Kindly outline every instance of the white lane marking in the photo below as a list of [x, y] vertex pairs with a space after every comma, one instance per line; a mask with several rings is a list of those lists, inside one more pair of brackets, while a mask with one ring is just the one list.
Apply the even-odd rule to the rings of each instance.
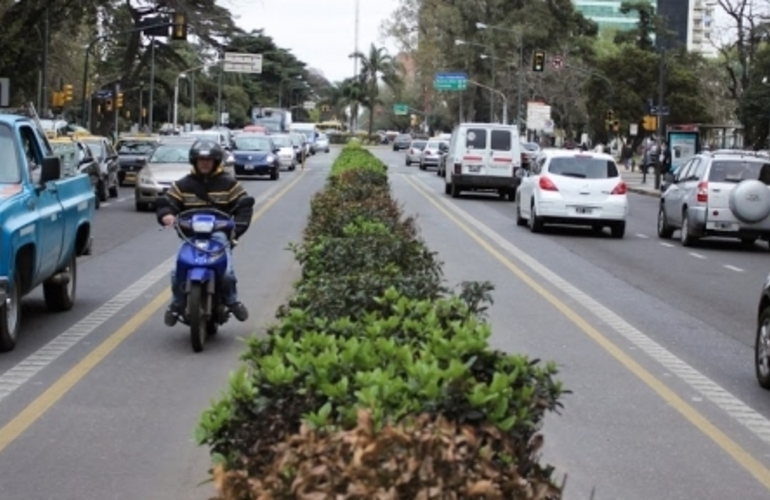
[[658, 243], [662, 246], [669, 248], [673, 248], [674, 246], [673, 244], [664, 242], [663, 242]]
[[[82, 319], [35, 352], [8, 370], [0, 376], [0, 402], [27, 382], [84, 338], [96, 330], [152, 287], [167, 276], [176, 258], [175, 254]], [[276, 184], [256, 199], [255, 205], [263, 203], [269, 199], [284, 184]]]
[[553, 272], [544, 265], [469, 214], [454, 203], [435, 194], [428, 185], [416, 178], [412, 178], [413, 182], [418, 183], [438, 201], [492, 241], [572, 300], [580, 304], [611, 328], [664, 367], [666, 371], [672, 373], [737, 421], [767, 444], [770, 444], [770, 421], [738, 398], [685, 362], [630, 324], [617, 314]]
[[648, 239], [649, 237], [647, 235], [641, 234], [637, 234], [634, 236], [638, 236], [636, 237], [643, 239]]
[[703, 255], [695, 252], [689, 252], [689, 256], [690, 255], [693, 257], [700, 259], [706, 259], [706, 256]]
[[745, 271], [741, 268], [736, 267], [731, 265], [724, 265], [723, 267], [730, 270], [737, 272], [743, 272]]
[[101, 207], [106, 207], [111, 206], [111, 203], [109, 202], [102, 202], [101, 205]]
[[126, 197], [121, 197], [123, 198], [119, 198], [115, 201], [118, 202], [124, 202], [128, 200], [130, 198]]

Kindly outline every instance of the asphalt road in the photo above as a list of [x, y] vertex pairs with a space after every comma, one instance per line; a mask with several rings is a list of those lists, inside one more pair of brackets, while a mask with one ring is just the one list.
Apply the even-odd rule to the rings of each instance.
[[568, 476], [567, 499], [586, 499], [596, 487], [596, 499], [616, 500], [722, 498], [770, 499], [770, 393], [759, 389], [753, 375], [753, 346], [759, 290], [770, 266], [767, 246], [758, 245], [748, 251], [731, 242], [706, 242], [694, 249], [683, 249], [676, 240], [660, 241], [655, 234], [656, 199], [633, 194], [626, 239], [594, 236], [589, 230], [555, 228], [537, 235], [515, 225], [514, 203], [499, 200], [496, 195], [469, 195], [455, 200], [443, 194], [443, 180], [430, 171], [404, 167], [403, 154], [377, 147], [377, 154], [391, 167], [393, 187], [408, 213], [416, 213], [423, 236], [445, 263], [445, 274], [450, 284], [465, 280], [490, 280], [496, 285], [495, 304], [490, 310], [495, 346], [558, 362], [566, 388], [575, 392], [565, 397], [562, 415], [549, 417], [545, 429], [546, 443], [545, 458]]
[[162, 314], [169, 298], [168, 272], [179, 241], [173, 231], [160, 231], [153, 214], [135, 212], [131, 188], [122, 188], [120, 198], [102, 206], [95, 219], [95, 254], [80, 260], [77, 305], [70, 313], [50, 314], [44, 308], [40, 292], [27, 297], [23, 304], [23, 333], [16, 351], [0, 355], [0, 500], [96, 500], [207, 499], [213, 495], [211, 485], [197, 486], [206, 480], [210, 462], [206, 449], [195, 446], [192, 437], [199, 415], [224, 388], [243, 348], [241, 339], [264, 328], [288, 294], [299, 270], [286, 244], [299, 239], [308, 213], [310, 196], [322, 186], [335, 153], [311, 157], [305, 171], [282, 172], [280, 180], [243, 180], [246, 189], [257, 198], [256, 219], [234, 253], [240, 297], [250, 310], [251, 318], [244, 324], [231, 319], [200, 355], [192, 353], [188, 332], [182, 324], [172, 329], [163, 326]]

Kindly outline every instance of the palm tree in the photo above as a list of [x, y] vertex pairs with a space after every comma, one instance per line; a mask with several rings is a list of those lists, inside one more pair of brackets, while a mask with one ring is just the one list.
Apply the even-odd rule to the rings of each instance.
[[334, 111], [337, 116], [343, 114], [345, 109], [351, 107], [351, 119], [348, 125], [352, 127], [352, 117], [357, 115], [358, 111], [358, 107], [364, 99], [364, 88], [360, 78], [349, 78], [329, 87], [321, 103], [327, 105]]
[[353, 55], [361, 61], [361, 69], [359, 81], [363, 91], [360, 102], [369, 110], [369, 122], [368, 131], [369, 135], [373, 134], [375, 107], [382, 102], [379, 98], [379, 85], [381, 81], [389, 88], [396, 93], [400, 88], [401, 80], [398, 74], [398, 66], [395, 60], [389, 55], [384, 47], [378, 47], [372, 44], [367, 55], [359, 51]]

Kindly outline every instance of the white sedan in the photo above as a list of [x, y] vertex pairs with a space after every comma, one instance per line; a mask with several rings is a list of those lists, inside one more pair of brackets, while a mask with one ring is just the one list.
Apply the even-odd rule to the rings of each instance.
[[518, 226], [528, 225], [532, 232], [539, 232], [545, 223], [590, 226], [596, 231], [601, 231], [608, 225], [614, 238], [623, 238], [629, 209], [626, 183], [621, 179], [616, 163], [611, 155], [600, 153], [581, 152], [572, 150], [550, 150], [546, 149], [537, 158], [523, 178], [516, 195], [516, 217]]

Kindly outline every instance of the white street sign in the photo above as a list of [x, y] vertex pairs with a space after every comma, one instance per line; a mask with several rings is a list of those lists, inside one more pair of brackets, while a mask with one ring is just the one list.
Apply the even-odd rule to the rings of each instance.
[[225, 54], [223, 68], [225, 72], [251, 73], [258, 74], [262, 74], [262, 68], [263, 58], [262, 54], [236, 53], [229, 52]]
[[629, 127], [629, 134], [630, 136], [634, 136], [638, 135], [638, 124], [634, 123], [631, 123]]
[[311, 101], [305, 101], [303, 104], [303, 108], [307, 110], [310, 110], [315, 109], [315, 102]]
[[230, 124], [229, 123], [229, 113], [227, 112], [222, 112], [221, 114], [220, 123], [224, 125]]
[[10, 97], [10, 78], [0, 78], [0, 107], [9, 107]]

